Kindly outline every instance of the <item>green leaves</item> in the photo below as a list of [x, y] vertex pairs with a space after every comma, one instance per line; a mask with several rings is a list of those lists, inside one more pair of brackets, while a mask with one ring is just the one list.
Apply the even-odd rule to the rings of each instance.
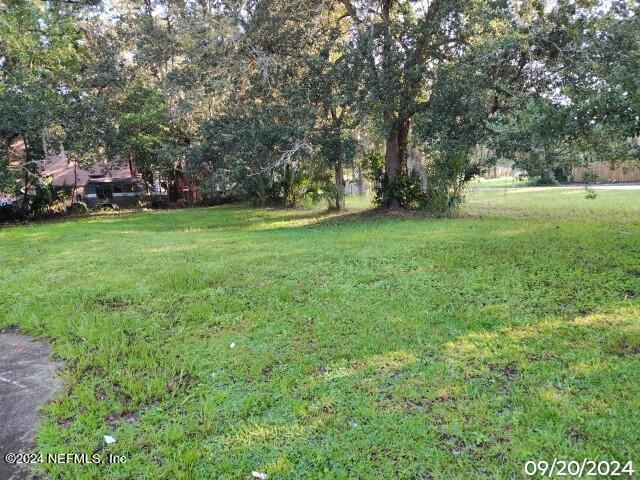
[[585, 164], [597, 159], [615, 164], [638, 158], [638, 151], [628, 139], [637, 135], [640, 128], [637, 71], [640, 66], [640, 48], [637, 41], [638, 19], [627, 6], [620, 2], [605, 6], [586, 2], [578, 10], [562, 2], [552, 11], [544, 16], [546, 22], [532, 23], [535, 33], [530, 40], [537, 53], [535, 68], [524, 69], [522, 79], [522, 89], [514, 91], [501, 115], [491, 120], [490, 127], [493, 145], [503, 155], [515, 156], [518, 165], [525, 168], [533, 175], [545, 177], [554, 169], [573, 164]]
[[[368, 134], [364, 151], [387, 140], [402, 165], [385, 173], [405, 172], [408, 147], [423, 152], [435, 177], [452, 179], [446, 188], [458, 190], [460, 182], [499, 157], [514, 161], [533, 175], [550, 178], [571, 164], [603, 159], [614, 163], [640, 158], [637, 144], [626, 140], [640, 134], [639, 45], [640, 16], [627, 2], [560, 1], [550, 5], [511, 2], [459, 1], [417, 3], [411, 1], [367, 2], [268, 0], [249, 2], [240, 10], [235, 2], [176, 2], [164, 0], [141, 2], [121, 0], [102, 7], [91, 1], [76, 5], [51, 2], [9, 0], [0, 13], [0, 136], [5, 139], [25, 134], [36, 158], [42, 133], [60, 127], [65, 133], [60, 138], [77, 159], [93, 160], [106, 156], [131, 156], [148, 172], [184, 167], [211, 186], [263, 196], [252, 189], [265, 187], [278, 197], [285, 194], [268, 176], [255, 183], [251, 177], [273, 169], [284, 153], [301, 143], [313, 145], [313, 154], [298, 155], [289, 174], [341, 181], [335, 172], [355, 159], [355, 132]], [[495, 152], [476, 163], [471, 152], [480, 144]], [[326, 191], [323, 179], [316, 186]]]

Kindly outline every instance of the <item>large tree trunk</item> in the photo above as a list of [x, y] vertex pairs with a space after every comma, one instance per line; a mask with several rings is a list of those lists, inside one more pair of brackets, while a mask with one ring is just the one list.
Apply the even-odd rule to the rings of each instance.
[[340, 152], [337, 157], [335, 164], [335, 174], [336, 190], [335, 207], [337, 211], [341, 211], [345, 210], [346, 206], [345, 199], [345, 188], [342, 157], [342, 152]]
[[399, 143], [399, 128], [393, 128], [386, 140], [385, 165], [385, 173], [390, 180], [401, 174], [401, 161]]
[[401, 170], [406, 172], [408, 152], [407, 147], [408, 138], [410, 127], [410, 121], [411, 120], [407, 119], [402, 122], [399, 129], [398, 138], [398, 148], [400, 160]]
[[129, 167], [130, 176], [133, 177], [135, 176], [135, 169], [134, 164], [133, 157], [131, 153], [129, 153], [128, 158], [128, 169]]
[[396, 209], [400, 207], [400, 202], [393, 196], [393, 188], [396, 177], [400, 175], [401, 171], [401, 163], [399, 145], [399, 132], [397, 128], [393, 128], [386, 140], [385, 165], [384, 203], [386, 208]]
[[334, 162], [336, 191], [335, 204], [335, 208], [337, 211], [341, 211], [345, 209], [345, 187], [343, 167], [343, 162], [344, 152], [342, 146], [342, 142], [340, 133], [342, 124], [342, 115], [335, 107], [330, 110], [333, 131], [337, 132], [335, 149], [333, 153], [335, 156]]
[[357, 180], [358, 196], [363, 197], [365, 193], [364, 192], [364, 179], [362, 165], [360, 161], [357, 166]]
[[406, 170], [407, 148], [407, 143], [410, 126], [410, 122], [407, 118], [407, 120], [395, 122], [389, 135], [386, 140], [385, 165], [385, 172], [387, 185], [385, 187], [385, 203], [388, 208], [400, 208], [400, 203], [393, 195], [393, 185], [395, 180], [402, 172]]

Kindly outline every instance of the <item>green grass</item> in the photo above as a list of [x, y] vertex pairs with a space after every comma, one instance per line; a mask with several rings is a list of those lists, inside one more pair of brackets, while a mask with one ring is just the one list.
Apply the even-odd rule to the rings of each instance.
[[550, 221], [554, 219], [584, 221], [595, 224], [627, 223], [636, 224], [640, 221], [640, 190], [633, 191], [623, 190], [597, 190], [597, 198], [586, 200], [584, 188], [566, 187], [524, 187], [513, 189], [471, 190], [467, 197], [463, 215], [478, 216], [497, 216], [505, 219], [519, 219], [528, 218], [532, 220]]
[[108, 449], [129, 459], [122, 465], [44, 465], [51, 478], [248, 479], [252, 470], [268, 472], [270, 479], [519, 478], [527, 460], [577, 459], [640, 460], [640, 191], [601, 191], [595, 200], [585, 200], [582, 190], [517, 190], [472, 192], [461, 218], [443, 220], [415, 217], [330, 217], [317, 210], [262, 210], [231, 206], [93, 218], [0, 229], [0, 326], [17, 325], [24, 332], [48, 338], [65, 367], [60, 371], [66, 386], [58, 400], [46, 406], [37, 441], [41, 452], [93, 452], [104, 433], [118, 438]]
[[494, 188], [507, 187], [521, 187], [530, 185], [526, 180], [519, 181], [510, 176], [508, 177], [503, 177], [488, 179], [478, 177], [471, 182], [471, 186], [490, 187]]

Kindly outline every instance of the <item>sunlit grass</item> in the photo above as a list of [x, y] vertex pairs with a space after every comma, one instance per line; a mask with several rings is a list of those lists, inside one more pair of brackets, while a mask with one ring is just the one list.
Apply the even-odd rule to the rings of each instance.
[[581, 221], [589, 217], [591, 222], [610, 221], [634, 222], [640, 215], [640, 191], [614, 190], [598, 190], [596, 199], [587, 199], [583, 188], [544, 187], [524, 187], [484, 190], [475, 190], [471, 188], [466, 197], [467, 201], [462, 210], [463, 214], [483, 216], [526, 217], [533, 219], [550, 219], [557, 218], [561, 219]]
[[[250, 478], [252, 470], [268, 472], [270, 478], [520, 478], [526, 460], [579, 459], [637, 460], [640, 427], [640, 191], [599, 191], [596, 200], [586, 200], [581, 190], [494, 189], [470, 192], [460, 217], [442, 220], [419, 217], [328, 215], [320, 209], [282, 211], [230, 206], [92, 218], [0, 230], [0, 327], [16, 325], [26, 333], [47, 337], [64, 365], [61, 374], [67, 384], [61, 397], [46, 407], [37, 445], [42, 452], [93, 452], [104, 433], [118, 438], [108, 449], [129, 459], [124, 465], [45, 465], [51, 478]], [[368, 207], [369, 201], [351, 202], [352, 214]]]
[[500, 188], [501, 187], [522, 187], [530, 185], [526, 179], [520, 180], [515, 179], [513, 176], [506, 176], [504, 177], [494, 178], [488, 179], [480, 177], [476, 177], [471, 183], [471, 186], [492, 187]]

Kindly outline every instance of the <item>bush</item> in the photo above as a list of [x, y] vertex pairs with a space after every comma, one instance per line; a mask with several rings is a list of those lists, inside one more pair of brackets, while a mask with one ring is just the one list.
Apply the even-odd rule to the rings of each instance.
[[419, 208], [425, 199], [425, 193], [423, 190], [421, 178], [417, 172], [413, 170], [408, 173], [404, 172], [390, 180], [384, 172], [385, 164], [384, 154], [380, 151], [376, 150], [366, 152], [362, 159], [362, 167], [365, 177], [374, 182], [375, 194], [374, 202], [378, 207], [383, 208], [390, 206], [395, 200], [401, 208], [414, 209]]
[[13, 221], [15, 213], [14, 210], [14, 199], [10, 196], [4, 195], [0, 193], [0, 222], [4, 222]]
[[583, 176], [585, 185], [585, 199], [597, 199], [597, 193], [595, 189], [590, 185], [598, 180], [598, 175], [592, 170], [589, 169], [585, 171]]
[[410, 174], [402, 173], [391, 180], [385, 175], [379, 187], [376, 188], [375, 198], [375, 202], [378, 207], [386, 207], [392, 204], [395, 199], [401, 208], [414, 209], [420, 208], [426, 200], [425, 192], [423, 191], [421, 179], [417, 172], [413, 171]]
[[588, 185], [586, 186], [585, 187], [585, 198], [588, 199], [595, 199], [597, 198], [597, 194], [596, 190], [589, 185]]
[[378, 150], [372, 150], [363, 154], [362, 163], [362, 169], [365, 176], [367, 178], [376, 184], [381, 184], [384, 179], [384, 173], [385, 161], [384, 154]]
[[30, 213], [35, 216], [38, 216], [46, 214], [47, 209], [61, 198], [59, 192], [54, 188], [50, 182], [38, 182], [34, 185], [35, 193], [36, 194], [27, 196], [27, 207]]
[[312, 202], [317, 203], [322, 199], [327, 203], [329, 210], [335, 209], [336, 196], [337, 192], [337, 187], [335, 182], [328, 182], [323, 185], [318, 191], [319, 195], [317, 199], [315, 195], [312, 199]]
[[451, 216], [464, 201], [464, 190], [469, 181], [481, 172], [481, 165], [465, 150], [448, 152], [432, 151], [425, 166], [426, 182], [426, 189], [423, 184], [423, 180], [418, 172], [413, 170], [409, 173], [402, 173], [391, 181], [384, 174], [384, 157], [381, 152], [373, 151], [364, 155], [363, 162], [363, 168], [367, 177], [375, 182], [375, 202], [378, 207], [387, 207], [396, 201], [403, 208], [423, 210], [435, 216]]

